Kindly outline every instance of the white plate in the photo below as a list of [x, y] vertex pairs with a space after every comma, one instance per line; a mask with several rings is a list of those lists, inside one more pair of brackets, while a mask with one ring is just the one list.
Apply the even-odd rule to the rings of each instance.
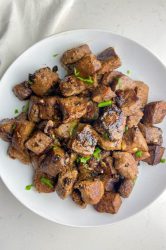
[[[0, 89], [0, 98], [1, 102], [0, 115], [0, 119], [8, 117], [13, 117], [15, 108], [21, 109], [23, 103], [16, 98], [12, 92], [12, 88], [15, 84], [27, 79], [28, 73], [32, 73], [36, 70], [47, 65], [51, 67], [59, 63], [59, 59], [61, 54], [66, 50], [84, 43], [88, 43], [94, 53], [97, 53], [110, 46], [115, 48], [122, 61], [123, 65], [121, 69], [125, 74], [127, 70], [131, 70], [131, 76], [135, 79], [145, 81], [150, 87], [149, 101], [156, 100], [161, 100], [165, 99], [166, 87], [166, 69], [158, 59], [146, 49], [134, 42], [126, 38], [105, 31], [91, 30], [75, 30], [58, 34], [40, 41], [22, 54], [9, 68], [1, 80]], [[147, 206], [157, 198], [162, 193], [166, 186], [166, 171], [165, 164], [160, 164], [154, 167], [141, 163], [139, 170], [139, 176], [135, 186], [134, 190], [129, 198], [124, 200], [119, 212], [115, 215], [106, 214], [102, 214], [95, 211], [91, 205], [85, 209], [81, 209], [74, 204], [70, 198], [64, 201], [59, 198], [56, 193], [46, 194], [39, 194], [33, 189], [29, 191], [25, 191], [25, 186], [32, 183], [33, 172], [31, 167], [22, 164], [16, 160], [12, 160], [7, 156], [6, 152], [8, 145], [7, 143], [0, 141], [0, 171], [2, 179], [8, 188], [19, 201], [34, 212], [48, 219], [61, 224], [73, 226], [94, 226], [110, 224], [121, 220], [133, 215]], [[166, 123], [159, 126], [164, 130]], [[52, 56], [57, 53], [60, 54], [55, 58]], [[59, 72], [63, 75], [64, 71]]]

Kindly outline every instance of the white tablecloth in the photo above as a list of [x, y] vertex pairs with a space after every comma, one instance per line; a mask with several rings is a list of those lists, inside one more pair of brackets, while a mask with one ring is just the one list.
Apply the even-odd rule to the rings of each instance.
[[[47, 36], [60, 31], [82, 28], [91, 28], [106, 29], [133, 39], [147, 47], [161, 59], [166, 64], [166, 0], [74, 0], [76, 1], [40, 0], [0, 0], [0, 59], [1, 63], [0, 68], [0, 75], [18, 55], [33, 43]], [[43, 250], [47, 249], [52, 250], [86, 250], [122, 250], [155, 250], [166, 249], [166, 192], [153, 204], [145, 210], [131, 218], [111, 226], [96, 228], [83, 229], [64, 227], [48, 221], [36, 215], [21, 205], [9, 192], [2, 182], [0, 184], [0, 249], [5, 250]]]

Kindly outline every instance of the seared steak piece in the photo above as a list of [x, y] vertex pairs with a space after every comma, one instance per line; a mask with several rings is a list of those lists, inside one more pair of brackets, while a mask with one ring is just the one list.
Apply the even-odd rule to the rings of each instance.
[[162, 145], [163, 141], [162, 132], [161, 128], [156, 127], [152, 126], [147, 126], [141, 123], [139, 124], [139, 128], [143, 135], [148, 145], [149, 144], [158, 145]]
[[85, 122], [89, 122], [95, 120], [97, 120], [99, 115], [99, 109], [97, 105], [97, 104], [92, 101], [88, 101], [87, 106], [87, 110], [86, 114], [82, 117], [82, 120]]
[[54, 120], [59, 120], [60, 122], [60, 115], [58, 111], [58, 105], [57, 107], [58, 102], [58, 98], [54, 96], [50, 97], [47, 97], [43, 98], [38, 101], [39, 111], [39, 115], [40, 119], [45, 120], [49, 120], [53, 119]]
[[[97, 72], [101, 67], [101, 65], [100, 61], [98, 61], [95, 55], [91, 54], [84, 56], [83, 58], [76, 63], [76, 70], [78, 71], [80, 76], [83, 77], [87, 77], [91, 76]], [[86, 68], [85, 66], [86, 64]]]
[[31, 163], [34, 169], [34, 170], [38, 170], [40, 167], [41, 162], [43, 161], [46, 156], [46, 154], [41, 155], [37, 155], [34, 153], [30, 151], [29, 155], [30, 154]]
[[76, 62], [82, 58], [86, 55], [91, 53], [91, 51], [88, 45], [86, 44], [82, 45], [78, 47], [74, 48], [71, 49], [66, 51], [62, 56], [61, 60], [64, 65], [71, 64]]
[[143, 113], [140, 109], [136, 109], [134, 113], [131, 115], [127, 117], [126, 125], [130, 128], [131, 128], [138, 125], [138, 124], [142, 118], [143, 117]]
[[121, 62], [120, 59], [116, 53], [114, 49], [115, 48], [110, 47], [106, 49], [100, 53], [97, 57], [98, 60], [101, 61], [102, 66], [100, 71], [98, 72], [101, 74], [102, 74], [112, 71], [117, 68], [121, 66]]
[[128, 198], [132, 191], [135, 183], [135, 181], [128, 179], [124, 179], [121, 185], [120, 186], [119, 190], [118, 191], [120, 195], [124, 198]]
[[38, 70], [34, 73], [33, 78], [32, 84], [30, 85], [32, 90], [36, 95], [41, 96], [42, 96], [48, 93], [51, 88], [58, 82], [59, 78], [58, 74], [52, 71], [51, 70], [50, 68], [46, 67]]
[[116, 105], [109, 107], [105, 108], [103, 113], [98, 120], [95, 125], [95, 129], [101, 134], [103, 135], [106, 133], [108, 137], [111, 141], [117, 141], [121, 140], [124, 132], [126, 122], [126, 118], [123, 113]]
[[122, 203], [122, 201], [120, 195], [118, 193], [110, 192], [105, 192], [105, 193], [98, 204], [97, 204], [93, 207], [99, 212], [104, 213], [108, 213], [113, 214], [117, 213]]
[[166, 102], [162, 101], [155, 101], [157, 102], [153, 102], [149, 103], [145, 106], [143, 119], [143, 123], [146, 124], [157, 124], [163, 121], [164, 118], [166, 114]]
[[63, 149], [59, 147], [56, 146], [55, 148], [54, 146], [51, 152], [47, 154], [46, 158], [41, 162], [40, 166], [40, 170], [45, 173], [55, 177], [61, 172], [65, 171], [69, 160], [67, 159]]
[[105, 150], [112, 150], [110, 151], [115, 150], [121, 150], [121, 147], [122, 139], [115, 141], [111, 141], [109, 138], [107, 133], [102, 134], [104, 135], [104, 137], [99, 135], [98, 139], [98, 143], [101, 148]]
[[87, 107], [88, 103], [86, 99], [82, 98], [81, 98], [74, 96], [75, 97], [62, 98], [59, 100], [60, 108], [62, 112], [63, 116], [63, 122], [66, 123], [67, 123], [73, 120], [78, 119], [85, 115], [87, 111]]
[[90, 204], [97, 204], [100, 200], [102, 197], [104, 193], [104, 188], [103, 183], [99, 180], [87, 180], [83, 181], [80, 181], [75, 184], [74, 188], [79, 190], [81, 194], [82, 199], [85, 203]]
[[103, 101], [107, 101], [112, 99], [112, 98], [116, 96], [114, 92], [110, 89], [112, 88], [103, 85], [101, 86], [100, 86], [94, 89], [93, 93], [92, 94], [92, 100], [95, 102], [99, 103]]
[[128, 77], [128, 76], [121, 74], [123, 75], [120, 75], [115, 78], [114, 79], [111, 83], [110, 86], [113, 91], [121, 90], [125, 91], [123, 90], [131, 89], [135, 89], [136, 85], [135, 81]]
[[74, 169], [70, 169], [66, 172], [63, 172], [59, 174], [58, 179], [56, 190], [58, 195], [63, 199], [64, 199], [70, 195], [72, 193], [74, 184], [76, 182], [78, 174], [78, 171], [77, 170], [73, 168]]
[[81, 193], [79, 190], [80, 189], [74, 189], [71, 196], [72, 196], [72, 200], [79, 206], [82, 208], [86, 208], [87, 204], [87, 203], [82, 200]]
[[0, 121], [0, 138], [5, 141], [10, 142], [12, 138], [13, 132], [15, 128], [16, 125], [15, 124], [16, 120], [15, 122], [15, 119], [4, 119]]
[[48, 148], [52, 142], [52, 139], [42, 132], [41, 131], [37, 131], [25, 144], [26, 148], [38, 155], [42, 154], [47, 148], [48, 150]]
[[25, 150], [19, 150], [19, 149], [14, 147], [11, 145], [9, 145], [8, 150], [7, 152], [9, 156], [13, 159], [17, 159], [23, 163], [25, 164], [29, 164], [30, 162], [30, 157], [27, 150], [23, 149]]
[[30, 85], [28, 81], [25, 81], [21, 83], [16, 85], [13, 87], [13, 91], [16, 97], [19, 97], [17, 98], [21, 100], [25, 100], [27, 99], [31, 96], [32, 92], [32, 91], [30, 87]]
[[39, 170], [37, 170], [36, 172], [35, 170], [34, 180], [33, 182], [35, 187], [38, 192], [43, 193], [48, 193], [53, 192], [55, 191], [56, 183], [56, 179], [55, 179], [48, 175], [44, 173]]
[[40, 120], [40, 115], [39, 117], [40, 112], [38, 103], [40, 100], [40, 98], [36, 96], [31, 96], [29, 104], [28, 117], [29, 120], [33, 122], [39, 122]]
[[144, 161], [148, 163], [150, 165], [155, 165], [159, 164], [162, 157], [164, 153], [165, 149], [166, 148], [156, 145], [149, 145], [149, 149], [150, 157], [145, 159]]
[[146, 152], [148, 151], [148, 148], [147, 143], [143, 135], [139, 129], [138, 127], [134, 127], [130, 128], [124, 133], [122, 141], [122, 151], [125, 151], [130, 153], [134, 153], [139, 150]]
[[90, 125], [85, 124], [80, 124], [77, 129], [77, 131], [75, 137], [70, 141], [69, 146], [71, 146], [72, 150], [81, 155], [85, 156], [89, 156], [93, 154], [98, 139], [97, 134]]
[[135, 81], [135, 88], [136, 94], [139, 99], [141, 105], [139, 106], [142, 108], [147, 104], [148, 98], [149, 89], [148, 85], [140, 81]]
[[117, 78], [123, 75], [121, 72], [117, 71], [110, 71], [112, 72], [105, 73], [102, 78], [101, 83], [103, 85], [111, 85], [111, 84], [114, 80], [119, 79]]
[[137, 163], [132, 155], [133, 154], [131, 154], [127, 152], [113, 152], [113, 158], [115, 159], [114, 166], [117, 171], [121, 176], [126, 178], [128, 179], [135, 180], [136, 177], [138, 173]]
[[59, 137], [62, 138], [70, 138], [74, 133], [78, 123], [78, 120], [74, 120], [72, 121], [71, 121], [67, 123], [62, 124], [58, 127], [54, 129], [55, 134]]
[[27, 120], [21, 120], [16, 122], [16, 125], [12, 139], [12, 146], [16, 148], [18, 150], [23, 150], [25, 149], [25, 145], [24, 145], [26, 141], [27, 141], [31, 134], [35, 126], [36, 125], [32, 122]]

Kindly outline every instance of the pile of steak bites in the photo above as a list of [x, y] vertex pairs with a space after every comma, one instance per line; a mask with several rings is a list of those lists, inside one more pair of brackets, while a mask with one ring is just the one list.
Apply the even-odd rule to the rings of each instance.
[[13, 93], [21, 100], [28, 100], [21, 113], [13, 119], [5, 119], [0, 122], [0, 137], [9, 143], [8, 154], [11, 158], [19, 160], [25, 164], [32, 164], [34, 171], [34, 178], [32, 182], [37, 191], [47, 193], [56, 191], [63, 200], [70, 195], [76, 204], [83, 208], [90, 204], [99, 212], [117, 213], [122, 203], [122, 198], [127, 198], [132, 191], [138, 174], [138, 163], [143, 160], [152, 166], [165, 161], [162, 157], [164, 153], [162, 134], [162, 130], [152, 125], [162, 122], [166, 114], [166, 101], [156, 101], [147, 104], [149, 87], [145, 83], [133, 80], [128, 76], [116, 70], [122, 63], [112, 47], [106, 49], [97, 56], [93, 54], [87, 44], [68, 50], [61, 56], [61, 62], [67, 73], [63, 80], [58, 77], [58, 67], [54, 66], [52, 70], [48, 67], [42, 68], [31, 74], [27, 80], [14, 86]]

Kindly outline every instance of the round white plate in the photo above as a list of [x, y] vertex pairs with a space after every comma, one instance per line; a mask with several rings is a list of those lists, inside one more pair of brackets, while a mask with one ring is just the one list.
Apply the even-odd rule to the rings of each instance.
[[[75, 30], [58, 34], [47, 38], [37, 43], [22, 54], [8, 69], [1, 80], [0, 87], [0, 98], [1, 102], [0, 113], [0, 119], [14, 116], [14, 111], [16, 108], [20, 110], [24, 103], [16, 98], [12, 92], [12, 88], [15, 84], [27, 79], [29, 73], [33, 73], [36, 70], [47, 65], [51, 67], [55, 65], [59, 65], [59, 60], [62, 53], [66, 50], [84, 43], [88, 43], [94, 53], [97, 53], [110, 46], [113, 46], [120, 57], [123, 65], [120, 69], [125, 73], [130, 69], [132, 78], [146, 82], [150, 88], [149, 101], [160, 100], [164, 100], [166, 91], [166, 69], [158, 59], [146, 49], [134, 42], [126, 38], [105, 31], [91, 30]], [[17, 161], [9, 158], [6, 153], [8, 144], [0, 140], [0, 171], [2, 179], [8, 188], [19, 201], [31, 210], [45, 218], [61, 224], [73, 226], [96, 226], [110, 224], [121, 220], [133, 215], [147, 206], [151, 203], [162, 193], [166, 186], [166, 168], [164, 163], [153, 167], [142, 163], [139, 168], [139, 176], [134, 189], [130, 197], [124, 200], [119, 212], [115, 215], [105, 214], [99, 213], [94, 210], [92, 206], [88, 206], [86, 209], [82, 209], [75, 205], [70, 198], [62, 200], [58, 197], [56, 193], [46, 194], [38, 194], [33, 187], [30, 191], [25, 191], [25, 186], [32, 183], [33, 170], [30, 166], [24, 165]], [[166, 122], [159, 125], [164, 130], [164, 138], [166, 133]], [[63, 70], [59, 73], [63, 76], [64, 72]], [[54, 54], [58, 54], [60, 56], [53, 57]]]

